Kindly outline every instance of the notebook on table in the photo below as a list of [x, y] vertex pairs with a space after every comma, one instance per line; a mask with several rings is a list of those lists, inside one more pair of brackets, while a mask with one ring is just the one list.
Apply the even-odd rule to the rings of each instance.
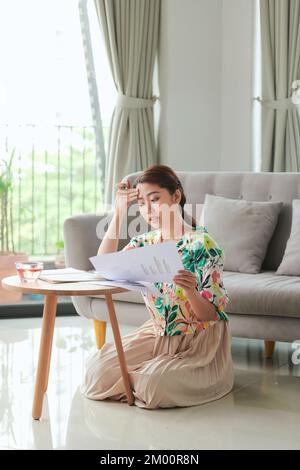
[[52, 283], [57, 283], [78, 282], [84, 282], [100, 280], [104, 277], [98, 274], [93, 271], [86, 271], [73, 268], [70, 267], [68, 268], [55, 269], [43, 270], [40, 275], [38, 279]]

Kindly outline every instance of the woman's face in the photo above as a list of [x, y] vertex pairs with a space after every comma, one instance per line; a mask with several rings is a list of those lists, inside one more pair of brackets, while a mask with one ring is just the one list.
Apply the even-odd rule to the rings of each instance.
[[181, 197], [180, 189], [175, 192], [172, 196], [167, 189], [151, 183], [138, 183], [136, 187], [138, 191], [138, 196], [137, 200], [141, 214], [148, 224], [149, 224], [154, 228], [159, 228], [162, 220], [169, 220], [169, 216], [171, 209], [178, 210]]

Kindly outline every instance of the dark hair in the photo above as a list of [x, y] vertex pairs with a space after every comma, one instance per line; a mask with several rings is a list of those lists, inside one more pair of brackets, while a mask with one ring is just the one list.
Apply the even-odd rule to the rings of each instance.
[[[176, 189], [179, 189], [181, 193], [181, 197], [180, 204], [182, 212], [182, 217], [184, 218], [185, 211], [184, 210], [184, 206], [186, 202], [186, 197], [180, 180], [172, 168], [166, 165], [160, 164], [156, 164], [149, 167], [140, 174], [136, 179], [133, 186], [136, 187], [137, 184], [142, 183], [148, 183], [157, 184], [159, 187], [167, 189], [172, 196], [175, 193]], [[196, 228], [197, 223], [194, 217], [188, 216], [190, 218], [192, 227]]]

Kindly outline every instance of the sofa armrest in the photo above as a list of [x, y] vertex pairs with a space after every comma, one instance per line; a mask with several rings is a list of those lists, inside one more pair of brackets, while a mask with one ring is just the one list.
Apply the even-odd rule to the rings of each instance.
[[99, 238], [99, 233], [97, 233], [97, 227], [100, 221], [110, 222], [114, 211], [97, 214], [82, 214], [69, 217], [64, 222], [64, 243], [65, 261], [66, 267], [71, 267], [79, 269], [88, 270], [93, 269], [93, 266], [88, 258], [96, 255], [101, 242], [101, 238]]

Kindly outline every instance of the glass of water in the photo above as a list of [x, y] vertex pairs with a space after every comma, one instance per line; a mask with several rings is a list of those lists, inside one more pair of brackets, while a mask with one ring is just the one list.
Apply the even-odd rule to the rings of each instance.
[[35, 282], [38, 278], [40, 274], [43, 269], [43, 262], [16, 262], [15, 264], [17, 271], [18, 274], [21, 281], [27, 283]]

